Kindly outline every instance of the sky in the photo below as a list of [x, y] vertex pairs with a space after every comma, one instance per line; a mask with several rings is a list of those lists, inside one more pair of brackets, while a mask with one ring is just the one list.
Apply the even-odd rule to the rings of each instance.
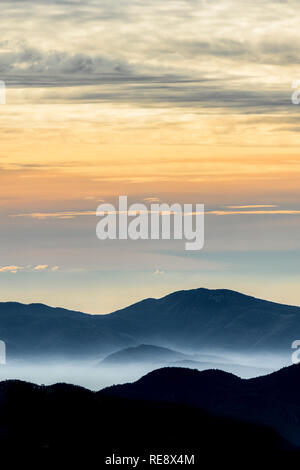
[[[200, 287], [227, 288], [275, 301], [300, 305], [299, 283], [300, 225], [299, 181], [300, 173], [299, 141], [300, 123], [299, 106], [292, 104], [292, 82], [300, 78], [298, 1], [292, 0], [216, 0], [143, 1], [139, 0], [68, 0], [52, 1], [18, 0], [14, 2], [3, 0], [0, 24], [0, 79], [6, 82], [6, 105], [0, 105], [0, 301], [40, 302], [95, 313], [106, 313], [147, 297], [159, 297], [175, 290]], [[119, 195], [127, 195], [130, 201], [147, 203], [153, 198], [161, 203], [205, 203], [205, 245], [202, 251], [186, 252], [182, 240], [99, 241], [96, 236], [96, 207], [103, 202], [116, 204]]]

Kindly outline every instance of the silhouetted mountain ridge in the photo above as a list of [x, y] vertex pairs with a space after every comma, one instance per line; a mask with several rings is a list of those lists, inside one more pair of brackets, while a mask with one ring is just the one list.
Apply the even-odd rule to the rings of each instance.
[[288, 350], [298, 330], [300, 334], [300, 308], [278, 304], [224, 289], [212, 290], [201, 288], [185, 291], [178, 291], [159, 299], [149, 299], [113, 313], [109, 316], [111, 321], [123, 321], [122, 330], [144, 341], [153, 344], [163, 344], [169, 347], [188, 348], [195, 350], [202, 347], [213, 348], [251, 349], [262, 350], [272, 348]]
[[90, 315], [78, 312], [36, 304], [25, 305], [16, 303], [0, 303], [0, 338], [7, 342], [8, 354], [12, 357], [54, 355], [67, 357], [72, 356], [85, 357], [91, 355], [95, 357], [111, 353], [119, 349], [137, 346], [141, 344], [148, 344], [187, 351], [226, 349], [237, 351], [272, 351], [289, 353], [292, 341], [300, 336], [300, 308], [270, 302], [228, 290], [212, 290], [201, 288], [187, 291], [178, 291], [159, 299], [149, 298], [108, 315]]
[[[295, 442], [299, 437], [300, 396], [298, 376], [300, 372], [300, 366], [294, 366], [258, 379], [245, 380], [219, 370], [200, 371], [178, 368], [165, 368], [153, 371], [132, 384], [114, 386], [98, 392], [92, 392], [81, 387], [61, 383], [48, 386], [40, 386], [16, 380], [0, 382], [0, 450], [10, 452], [16, 448], [23, 459], [25, 449], [27, 454], [61, 458], [61, 454], [70, 461], [83, 457], [87, 459], [96, 457], [100, 469], [105, 457], [114, 453], [121, 455], [140, 455], [145, 458], [149, 453], [195, 454], [197, 467], [201, 466], [207, 458], [210, 462], [210, 469], [216, 463], [240, 464], [243, 458], [261, 464], [281, 461], [287, 466], [293, 457], [298, 462], [300, 455], [294, 445], [287, 442], [285, 438]], [[295, 377], [298, 381], [294, 402], [287, 402], [287, 391], [275, 399], [271, 392], [274, 384], [293, 388]]]
[[271, 427], [291, 441], [300, 445], [300, 365], [294, 365], [268, 375], [251, 379], [241, 379], [229, 373], [218, 370], [201, 371], [181, 368], [164, 368], [151, 372], [133, 384], [118, 385], [105, 389], [102, 393], [124, 398], [138, 400], [151, 400], [181, 404], [197, 407], [210, 413], [219, 415], [233, 419], [240, 419], [247, 422]]

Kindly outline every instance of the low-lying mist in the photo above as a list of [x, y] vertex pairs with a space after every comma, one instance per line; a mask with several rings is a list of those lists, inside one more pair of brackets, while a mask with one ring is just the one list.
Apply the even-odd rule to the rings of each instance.
[[79, 385], [92, 390], [98, 390], [111, 385], [135, 381], [152, 370], [167, 366], [178, 367], [186, 367], [200, 370], [213, 369], [220, 369], [234, 374], [242, 378], [250, 378], [268, 374], [285, 366], [291, 365], [290, 357], [275, 353], [245, 354], [239, 354], [235, 352], [213, 351], [202, 352], [189, 355], [189, 359], [170, 361], [161, 361], [156, 357], [151, 360], [135, 362], [126, 360], [121, 363], [116, 362], [106, 363], [101, 360], [85, 361], [42, 360], [44, 362], [28, 361], [24, 362], [16, 361], [9, 362], [5, 365], [0, 366], [0, 380], [16, 379], [39, 384], [51, 385], [55, 383], [62, 382]]

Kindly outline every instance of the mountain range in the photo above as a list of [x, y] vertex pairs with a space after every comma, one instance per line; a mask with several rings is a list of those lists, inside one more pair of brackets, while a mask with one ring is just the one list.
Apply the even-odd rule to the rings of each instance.
[[0, 338], [6, 342], [8, 358], [19, 358], [51, 356], [84, 358], [89, 357], [100, 358], [121, 349], [146, 344], [180, 349], [185, 352], [193, 352], [208, 349], [212, 350], [221, 349], [252, 352], [259, 351], [290, 351], [291, 343], [300, 337], [300, 308], [262, 300], [230, 290], [212, 290], [200, 288], [191, 290], [175, 292], [160, 299], [149, 298], [107, 315], [92, 315], [60, 308], [54, 308], [39, 304], [26, 305], [13, 302], [0, 303]]
[[[268, 365], [262, 366], [258, 360], [254, 358], [248, 363], [243, 364], [239, 363], [239, 359], [233, 359], [229, 360], [225, 355], [207, 354], [202, 352], [191, 354], [184, 354], [178, 351], [167, 348], [151, 345], [141, 345], [133, 347], [125, 348], [108, 355], [103, 359], [94, 365], [101, 367], [105, 366], [111, 369], [115, 368], [117, 372], [121, 366], [124, 370], [126, 367], [137, 368], [144, 367], [144, 371], [163, 366], [190, 368], [201, 370], [209, 369], [213, 367], [233, 373], [239, 376], [247, 377], [251, 377], [259, 375], [267, 374], [273, 371], [272, 360]], [[281, 360], [278, 366], [283, 366], [286, 361]]]
[[97, 459], [97, 464], [101, 469], [107, 456], [118, 455], [133, 455], [145, 460], [145, 468], [149, 467], [147, 459], [150, 454], [181, 455], [194, 455], [198, 469], [208, 458], [212, 469], [216, 463], [238, 464], [239, 468], [246, 459], [260, 469], [262, 464], [281, 463], [285, 469], [292, 461], [299, 462], [300, 453], [300, 366], [291, 366], [272, 374], [255, 379], [243, 380], [233, 375], [217, 370], [198, 371], [189, 369], [167, 368], [155, 370], [134, 383], [115, 386], [96, 392], [72, 385], [60, 384], [41, 386], [19, 381], [0, 382], [0, 450], [9, 453], [11, 461], [18, 455], [24, 460], [25, 454], [38, 457], [41, 463], [52, 456], [57, 463], [64, 455], [70, 463], [84, 457], [86, 465], [90, 458]]

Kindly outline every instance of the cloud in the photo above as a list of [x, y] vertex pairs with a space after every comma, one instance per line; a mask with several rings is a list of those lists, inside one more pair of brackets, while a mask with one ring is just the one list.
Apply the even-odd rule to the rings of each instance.
[[153, 203], [160, 202], [160, 198], [156, 197], [146, 197], [148, 198], [144, 198], [143, 201], [145, 201], [147, 203]]
[[7, 272], [9, 272], [15, 274], [20, 270], [23, 270], [24, 268], [20, 266], [10, 265], [6, 266], [4, 266], [0, 267], [0, 273]]
[[158, 269], [157, 268], [154, 272], [155, 275], [161, 275], [165, 274], [165, 271]]
[[45, 264], [40, 264], [38, 265], [28, 265], [24, 266], [12, 265], [8, 265], [0, 267], [0, 273], [11, 273], [15, 274], [20, 271], [25, 272], [43, 271], [49, 268], [51, 269], [51, 271], [55, 272], [61, 268], [58, 266], [54, 266], [50, 268], [49, 265]]
[[34, 87], [41, 88], [56, 87], [79, 86], [110, 83], [118, 83], [138, 81], [138, 75], [134, 72], [134, 68], [130, 66], [125, 62], [121, 60], [108, 58], [98, 54], [93, 56], [83, 53], [77, 53], [71, 54], [67, 52], [57, 51], [45, 51], [34, 48], [24, 47], [11, 52], [0, 52], [0, 70], [1, 78], [6, 82], [7, 86], [30, 88]]
[[[269, 204], [255, 204], [253, 205], [233, 205], [226, 206], [226, 209], [219, 209], [213, 210], [205, 209], [205, 215], [214, 215], [218, 216], [231, 215], [300, 215], [300, 210], [296, 209], [276, 209], [277, 205]], [[96, 216], [98, 211], [85, 210], [87, 211], [66, 211], [49, 213], [51, 212], [23, 213], [10, 215], [10, 217], [23, 217], [41, 220], [50, 219], [59, 219], [66, 220], [84, 216]], [[143, 211], [139, 211], [140, 213], [151, 214], [157, 213], [165, 215], [172, 215], [175, 213], [169, 210], [159, 211], [150, 209], [146, 209]], [[123, 214], [127, 211], [119, 211], [116, 205], [116, 211], [105, 211], [105, 214]], [[136, 216], [136, 211], [130, 211], [130, 205], [127, 212], [128, 216]], [[182, 214], [187, 216], [192, 215], [196, 215], [196, 211], [193, 211], [188, 213]], [[154, 200], [150, 203], [155, 203], [157, 198], [153, 198]], [[146, 198], [142, 200], [146, 202]], [[172, 203], [168, 205], [171, 207]]]
[[34, 267], [34, 271], [38, 271], [47, 269], [48, 267], [48, 265], [46, 264], [42, 265], [37, 265]]
[[105, 202], [105, 200], [100, 198], [96, 196], [86, 196], [82, 199], [87, 200], [94, 200], [98, 202]]
[[219, 216], [228, 215], [300, 215], [300, 210], [295, 210], [293, 209], [289, 210], [279, 209], [277, 210], [238, 210], [232, 211], [220, 210], [206, 211], [206, 214], [211, 215], [221, 215]]
[[269, 204], [255, 204], [253, 205], [230, 205], [226, 206], [226, 208], [231, 209], [250, 209], [267, 208], [273, 208], [278, 207], [277, 205]]
[[61, 219], [72, 219], [78, 216], [89, 216], [93, 215], [93, 216], [97, 215], [95, 210], [93, 211], [74, 211], [52, 212], [54, 213], [48, 212], [44, 212], [26, 213], [14, 214], [10, 216], [13, 217], [23, 217], [35, 219], [46, 219], [50, 218]]

